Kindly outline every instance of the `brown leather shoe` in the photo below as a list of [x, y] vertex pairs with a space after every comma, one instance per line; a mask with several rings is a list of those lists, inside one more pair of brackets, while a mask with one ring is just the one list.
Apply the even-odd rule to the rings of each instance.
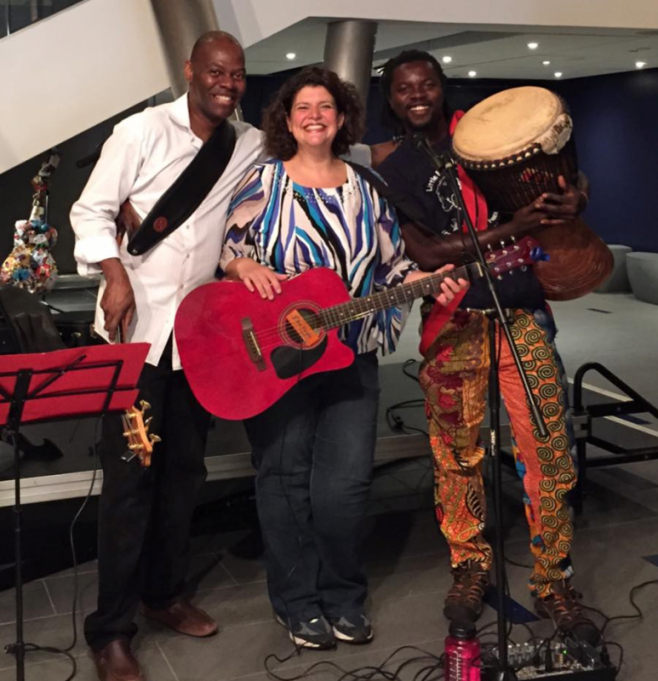
[[584, 614], [580, 600], [582, 596], [572, 587], [568, 580], [564, 580], [553, 583], [550, 595], [543, 598], [535, 598], [535, 611], [540, 617], [552, 619], [556, 627], [561, 633], [569, 638], [588, 643], [593, 646], [599, 646], [602, 641], [601, 633], [595, 623]]
[[452, 569], [453, 579], [453, 584], [446, 597], [444, 604], [444, 615], [448, 620], [460, 622], [468, 621], [473, 622], [477, 621], [482, 612], [484, 595], [489, 582], [488, 571], [484, 570], [481, 564], [474, 561], [468, 561]]
[[129, 642], [123, 639], [112, 641], [98, 652], [92, 652], [92, 657], [96, 665], [98, 677], [102, 681], [145, 681], [138, 662], [131, 650]]
[[202, 610], [183, 600], [179, 600], [167, 609], [155, 610], [143, 605], [142, 612], [148, 618], [156, 621], [180, 633], [195, 637], [206, 637], [214, 635], [218, 632], [218, 626], [215, 620]]

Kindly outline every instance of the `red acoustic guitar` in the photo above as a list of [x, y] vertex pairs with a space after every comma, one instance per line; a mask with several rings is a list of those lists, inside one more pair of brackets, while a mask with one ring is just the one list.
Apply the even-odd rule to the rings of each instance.
[[[282, 292], [272, 301], [263, 299], [256, 293], [250, 293], [243, 283], [219, 281], [198, 287], [183, 300], [175, 319], [175, 335], [184, 371], [194, 394], [207, 411], [223, 419], [240, 420], [257, 415], [272, 405], [302, 379], [316, 373], [340, 369], [350, 365], [354, 359], [353, 351], [338, 340], [338, 329], [348, 323], [385, 309], [411, 302], [417, 298], [439, 292], [441, 282], [445, 277], [470, 279], [483, 275], [478, 263], [455, 269], [447, 275], [436, 274], [362, 298], [351, 298], [342, 279], [332, 270], [325, 268], [312, 269], [281, 284]], [[526, 237], [516, 245], [489, 255], [489, 269], [496, 274], [533, 263], [538, 259], [536, 240]]]

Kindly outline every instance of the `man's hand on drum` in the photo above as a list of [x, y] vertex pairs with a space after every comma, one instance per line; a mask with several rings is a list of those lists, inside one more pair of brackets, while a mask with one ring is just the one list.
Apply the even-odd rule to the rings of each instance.
[[577, 187], [568, 183], [563, 176], [558, 176], [558, 183], [561, 189], [561, 193], [544, 193], [535, 203], [539, 210], [546, 212], [552, 220], [569, 221], [575, 219], [584, 209], [587, 204], [587, 195]]
[[515, 212], [508, 226], [515, 236], [523, 236], [540, 229], [563, 224], [575, 219], [582, 211], [587, 201], [587, 196], [576, 187], [566, 182], [564, 177], [560, 176], [557, 181], [563, 193], [544, 193], [537, 199], [527, 206]]

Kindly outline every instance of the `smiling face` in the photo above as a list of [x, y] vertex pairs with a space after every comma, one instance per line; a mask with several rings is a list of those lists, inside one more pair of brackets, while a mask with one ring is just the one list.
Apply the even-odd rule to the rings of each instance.
[[402, 64], [394, 70], [389, 95], [389, 103], [394, 113], [408, 130], [425, 131], [430, 129], [443, 119], [443, 111], [444, 97], [443, 88], [439, 76], [430, 62], [422, 61], [416, 61]]
[[324, 86], [305, 86], [297, 92], [293, 100], [290, 113], [287, 119], [288, 129], [300, 148], [324, 148], [331, 149], [332, 144], [339, 130], [344, 122], [344, 116], [338, 112], [335, 100], [329, 91]]
[[185, 76], [189, 83], [189, 103], [192, 110], [213, 125], [216, 125], [233, 114], [246, 89], [246, 76], [244, 54], [241, 47], [231, 39], [221, 38], [201, 45], [185, 66]]

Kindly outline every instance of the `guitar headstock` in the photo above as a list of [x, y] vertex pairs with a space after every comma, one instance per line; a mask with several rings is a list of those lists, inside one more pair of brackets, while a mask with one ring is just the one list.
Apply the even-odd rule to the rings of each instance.
[[30, 221], [42, 219], [46, 211], [46, 199], [49, 189], [52, 176], [57, 169], [60, 161], [60, 152], [52, 148], [46, 160], [44, 160], [37, 174], [33, 177], [31, 182], [34, 192], [30, 217]]
[[122, 420], [124, 428], [124, 435], [128, 441], [128, 448], [132, 454], [123, 460], [130, 461], [137, 455], [142, 467], [146, 468], [150, 467], [153, 450], [153, 445], [161, 440], [157, 435], [149, 432], [150, 424], [152, 417], [144, 419], [145, 411], [151, 408], [147, 402], [143, 400], [140, 403], [141, 410], [136, 405], [122, 415]]
[[532, 265], [541, 260], [547, 259], [538, 241], [534, 237], [526, 236], [517, 242], [513, 242], [508, 244], [501, 242], [501, 249], [493, 250], [489, 250], [485, 255], [489, 268], [493, 274], [499, 276], [506, 272], [519, 268], [524, 269], [528, 266]]

